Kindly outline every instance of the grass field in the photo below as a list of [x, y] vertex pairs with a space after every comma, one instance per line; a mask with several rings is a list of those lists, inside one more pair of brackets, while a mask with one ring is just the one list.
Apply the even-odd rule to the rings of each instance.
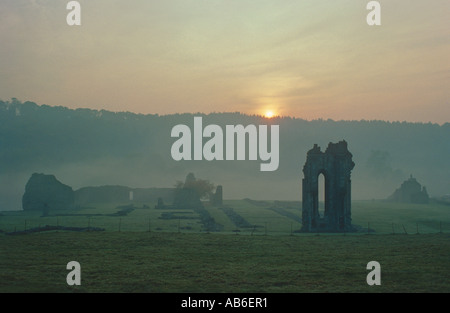
[[[162, 210], [154, 209], [155, 203], [135, 203], [131, 205], [133, 209], [127, 214], [121, 215], [117, 213], [131, 204], [116, 203], [112, 204], [102, 204], [94, 203], [77, 210], [53, 211], [46, 217], [42, 217], [42, 212], [32, 212], [18, 211], [0, 212], [0, 232], [11, 232], [40, 227], [47, 225], [59, 225], [75, 227], [96, 227], [103, 228], [107, 231], [129, 231], [138, 232], [142, 231], [183, 232], [204, 232], [210, 230], [207, 226], [203, 224], [199, 212], [192, 210], [166, 209]], [[367, 232], [367, 228], [372, 229], [374, 234], [397, 234], [402, 233], [414, 234], [418, 232], [422, 234], [431, 233], [450, 232], [450, 206], [436, 203], [426, 204], [408, 204], [379, 201], [353, 201], [352, 206], [352, 214], [353, 224], [361, 226], [361, 232]], [[224, 207], [230, 208], [250, 226], [245, 227], [231, 218], [220, 208], [206, 205], [205, 210], [216, 224], [221, 225], [221, 232], [227, 233], [283, 235], [288, 235], [301, 228], [301, 202], [291, 202], [239, 200], [229, 200], [224, 202]]]
[[[109, 205], [94, 204], [77, 211], [50, 212], [51, 216], [40, 217], [40, 212], [0, 212], [0, 287], [0, 292], [275, 292], [450, 292], [450, 215], [448, 206], [435, 204], [423, 205], [403, 205], [377, 201], [353, 202], [353, 222], [364, 227], [368, 224], [376, 232], [351, 234], [301, 234], [293, 232], [301, 227], [298, 218], [302, 216], [295, 203], [278, 203], [259, 201], [232, 200], [224, 202], [229, 211], [207, 206], [207, 213], [185, 210], [155, 210], [152, 204], [137, 204], [125, 215], [117, 214], [119, 204]], [[48, 225], [103, 227], [105, 232], [72, 232], [64, 231], [42, 232], [12, 236], [4, 233]], [[82, 284], [75, 287], [66, 285], [66, 264], [70, 261], [77, 261], [81, 264]], [[378, 261], [381, 265], [381, 286], [368, 286], [366, 282], [367, 271], [366, 266], [369, 261]], [[204, 220], [212, 221], [223, 226], [221, 232], [208, 232]], [[208, 214], [208, 219], [200, 219], [200, 214]]]

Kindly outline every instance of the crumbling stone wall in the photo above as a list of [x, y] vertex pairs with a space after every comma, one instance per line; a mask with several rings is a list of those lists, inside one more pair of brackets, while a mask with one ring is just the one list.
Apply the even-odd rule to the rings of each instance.
[[212, 199], [211, 200], [212, 205], [219, 206], [223, 205], [223, 187], [220, 185], [218, 185], [216, 189], [216, 192], [212, 195], [211, 196]]
[[42, 211], [46, 216], [49, 210], [57, 210], [74, 208], [74, 192], [72, 188], [58, 181], [54, 175], [50, 175], [35, 173], [34, 172], [28, 181], [25, 187], [25, 192], [22, 198], [22, 204], [23, 210], [37, 210]]
[[[330, 143], [324, 153], [317, 144], [307, 153], [307, 159], [303, 169], [304, 177], [302, 183], [303, 198], [302, 207], [302, 231], [309, 232], [333, 232], [354, 231], [351, 222], [351, 171], [355, 165], [352, 159], [352, 155], [348, 150], [346, 141], [341, 141], [337, 143]], [[323, 174], [325, 179], [325, 207], [323, 216], [319, 216], [319, 210], [318, 179], [320, 174]]]

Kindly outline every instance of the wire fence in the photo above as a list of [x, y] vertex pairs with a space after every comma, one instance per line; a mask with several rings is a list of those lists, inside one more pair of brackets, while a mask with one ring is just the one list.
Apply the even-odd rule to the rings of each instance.
[[355, 234], [378, 235], [383, 234], [400, 235], [425, 234], [450, 233], [450, 222], [433, 220], [413, 222], [409, 220], [404, 222], [399, 221], [393, 222], [368, 222], [356, 221], [352, 224], [357, 231], [351, 232], [345, 231], [337, 233], [325, 232], [312, 232], [306, 233], [301, 231], [302, 226], [300, 222], [283, 218], [264, 220], [257, 216], [251, 217], [246, 217], [248, 221], [256, 221], [255, 223], [249, 222], [243, 226], [235, 225], [229, 222], [222, 224], [212, 218], [202, 219], [194, 216], [181, 218], [162, 219], [158, 217], [142, 217], [138, 218], [130, 216], [108, 218], [93, 216], [83, 218], [57, 217], [17, 219], [7, 222], [0, 220], [0, 234], [15, 235], [54, 231], [71, 231], [85, 232], [89, 231], [124, 232], [166, 232], [189, 233], [218, 233], [255, 236], [260, 235], [294, 235], [313, 234], [348, 235]]

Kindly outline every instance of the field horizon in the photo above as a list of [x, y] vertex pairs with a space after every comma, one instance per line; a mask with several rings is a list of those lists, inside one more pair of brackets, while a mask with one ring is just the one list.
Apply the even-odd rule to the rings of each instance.
[[[301, 228], [302, 206], [302, 201], [258, 200], [246, 199], [237, 200], [224, 200], [223, 205], [217, 206], [212, 205], [207, 201], [203, 203], [204, 207], [197, 209], [181, 209], [171, 206], [161, 209], [156, 208], [156, 203], [152, 202], [92, 203], [74, 209], [52, 210], [44, 214], [39, 210], [0, 211], [0, 232], [9, 233], [37, 230], [47, 225], [84, 228], [95, 227], [108, 231], [137, 231], [194, 232], [215, 232], [236, 233], [256, 235], [261, 234], [294, 234], [299, 233]], [[353, 200], [352, 205], [352, 224], [357, 227], [358, 233], [388, 234], [409, 233], [435, 233], [450, 232], [450, 216], [447, 212], [450, 208], [448, 204], [433, 200], [426, 204], [397, 203], [385, 200]], [[323, 215], [323, 202], [319, 207], [319, 213]]]

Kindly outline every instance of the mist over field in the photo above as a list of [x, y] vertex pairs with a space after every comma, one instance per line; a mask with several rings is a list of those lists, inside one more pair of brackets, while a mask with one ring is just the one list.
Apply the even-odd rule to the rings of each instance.
[[[133, 187], [173, 187], [178, 180], [183, 180], [190, 171], [198, 177], [223, 186], [224, 199], [301, 200], [302, 168], [306, 160], [306, 154], [316, 143], [325, 151], [329, 142], [347, 141], [356, 166], [352, 172], [352, 199], [385, 199], [406, 179], [412, 174], [427, 190], [431, 197], [450, 194], [450, 144], [450, 123], [443, 124], [372, 121], [347, 121], [317, 120], [311, 121], [287, 117], [269, 119], [235, 113], [148, 115], [81, 109], [74, 110], [63, 107], [52, 107], [13, 99], [0, 102], [0, 210], [18, 210], [22, 209], [21, 200], [27, 181], [34, 172], [55, 175], [57, 179], [75, 190], [85, 186], [118, 185]], [[203, 116], [203, 127], [209, 124], [225, 125], [278, 124], [280, 129], [279, 169], [272, 172], [260, 172], [260, 161], [173, 161], [170, 148], [177, 138], [171, 138], [171, 127], [182, 123], [193, 129], [194, 116]]]

